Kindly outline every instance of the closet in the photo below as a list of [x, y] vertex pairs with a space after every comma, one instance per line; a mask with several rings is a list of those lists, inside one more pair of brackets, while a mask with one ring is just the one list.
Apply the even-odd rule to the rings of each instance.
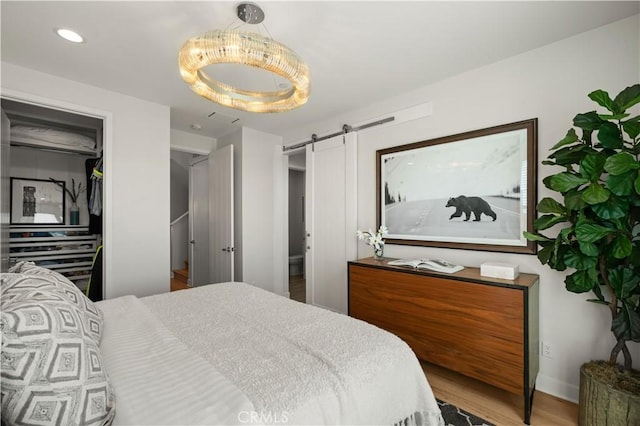
[[101, 298], [102, 288], [102, 276], [96, 277], [94, 259], [102, 242], [102, 157], [103, 120], [98, 118], [2, 98], [1, 102], [2, 110], [8, 119], [10, 128], [8, 157], [9, 171], [3, 162], [2, 176], [4, 193], [8, 190], [9, 204], [9, 215], [3, 210], [3, 217], [9, 219], [9, 266], [19, 261], [30, 261], [63, 274], [84, 291], [91, 278], [92, 291], [99, 286], [96, 300]]

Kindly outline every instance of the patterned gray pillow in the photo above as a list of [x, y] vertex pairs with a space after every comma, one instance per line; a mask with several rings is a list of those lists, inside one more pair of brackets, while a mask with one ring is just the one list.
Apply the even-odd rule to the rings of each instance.
[[2, 347], [0, 356], [1, 400], [3, 423], [16, 424], [104, 425], [112, 422], [115, 415], [115, 394], [103, 365], [98, 345], [94, 338], [85, 328], [82, 311], [59, 292], [37, 289], [22, 295], [3, 305], [0, 315], [0, 330], [2, 334]]
[[34, 268], [28, 268], [26, 273], [6, 273], [0, 274], [0, 308], [4, 308], [7, 304], [22, 300], [28, 300], [33, 297], [32, 292], [37, 291], [41, 292], [54, 293], [72, 303], [83, 313], [82, 324], [94, 339], [98, 345], [101, 339], [103, 323], [103, 316], [101, 311], [70, 281], [58, 273], [46, 273], [41, 270], [50, 271], [39, 267]]
[[9, 268], [8, 272], [13, 273], [18, 273], [43, 276], [49, 277], [53, 280], [60, 286], [66, 287], [70, 290], [80, 295], [84, 294], [77, 286], [62, 274], [53, 270], [42, 267], [37, 265], [33, 262], [22, 261], [15, 264], [13, 267]]
[[20, 261], [16, 263], [16, 264], [9, 268], [8, 272], [13, 273], [24, 273], [29, 272], [35, 274], [48, 274], [46, 275], [54, 274], [62, 276], [63, 275], [52, 270], [36, 265], [35, 262], [29, 261]]

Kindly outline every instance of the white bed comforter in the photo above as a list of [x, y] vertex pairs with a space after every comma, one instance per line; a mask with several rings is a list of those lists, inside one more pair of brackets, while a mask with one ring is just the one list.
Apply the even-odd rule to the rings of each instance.
[[[247, 401], [234, 398], [235, 418], [210, 422], [221, 424], [238, 422], [248, 424], [263, 423], [296, 425], [319, 424], [341, 424], [392, 425], [400, 422], [433, 425], [443, 425], [437, 404], [418, 361], [408, 346], [396, 336], [368, 324], [340, 314], [289, 300], [244, 283], [224, 283], [139, 299], [142, 303], [199, 358], [207, 361], [217, 381], [219, 373], [245, 395], [253, 408], [245, 409]], [[192, 373], [176, 373], [172, 396], [180, 395], [184, 387], [192, 389]], [[182, 411], [182, 423], [198, 423], [189, 416], [208, 404], [198, 400], [198, 407], [193, 406], [194, 400], [190, 397]], [[130, 403], [119, 389], [120, 375], [116, 379], [107, 364], [107, 370], [114, 381], [117, 400], [116, 421], [122, 405]], [[109, 321], [105, 311], [105, 336], [109, 333]], [[198, 398], [205, 394], [197, 390]]]
[[140, 300], [132, 295], [97, 303], [104, 315], [105, 324], [100, 347], [104, 364], [116, 393], [116, 414], [113, 425], [205, 425], [216, 424], [233, 425], [242, 424], [237, 413], [254, 411], [254, 407], [245, 395], [223, 375], [176, 338], [151, 312]]

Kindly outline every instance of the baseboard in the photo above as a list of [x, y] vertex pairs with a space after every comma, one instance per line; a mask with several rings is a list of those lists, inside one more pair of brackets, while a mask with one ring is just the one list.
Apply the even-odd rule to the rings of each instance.
[[539, 373], [536, 382], [536, 389], [540, 391], [574, 403], [578, 403], [579, 395], [579, 387], [556, 379], [551, 377], [540, 374]]

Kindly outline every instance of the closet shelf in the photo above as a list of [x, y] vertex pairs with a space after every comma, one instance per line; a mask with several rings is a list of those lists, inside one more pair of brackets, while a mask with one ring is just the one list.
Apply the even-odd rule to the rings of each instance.
[[91, 234], [87, 226], [35, 226], [11, 225], [9, 242], [10, 252], [10, 263], [21, 261], [31, 261], [40, 266], [55, 270], [74, 282], [81, 288], [87, 285], [85, 281], [90, 277], [92, 266], [98, 243], [98, 236]]
[[44, 232], [54, 232], [69, 231], [88, 232], [88, 225], [61, 225], [51, 224], [43, 225], [23, 224], [11, 224], [10, 227], [11, 233], [20, 232], [31, 232], [35, 233]]
[[81, 116], [64, 112], [47, 110], [44, 113], [42, 108], [30, 105], [25, 105], [18, 102], [3, 100], [2, 105], [4, 110], [11, 122], [10, 137], [10, 145], [30, 147], [64, 153], [94, 156], [101, 150], [102, 126], [101, 121], [91, 117]]
[[46, 142], [38, 141], [19, 140], [12, 138], [10, 142], [12, 146], [20, 146], [41, 149], [60, 153], [77, 154], [95, 157], [96, 155], [96, 150], [94, 149], [78, 147], [68, 147]]

